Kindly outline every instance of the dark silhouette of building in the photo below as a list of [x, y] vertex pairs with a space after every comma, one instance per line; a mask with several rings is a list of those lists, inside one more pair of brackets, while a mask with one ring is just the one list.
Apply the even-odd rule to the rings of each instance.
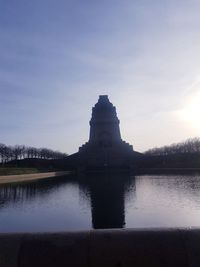
[[113, 105], [109, 100], [107, 95], [100, 95], [98, 101], [92, 109], [92, 117], [90, 121], [90, 130], [89, 141], [79, 148], [79, 152], [80, 160], [79, 162], [82, 167], [93, 168], [97, 169], [100, 168], [126, 168], [130, 165], [130, 161], [133, 154], [133, 147], [121, 139], [119, 124], [120, 122], [117, 116], [116, 109]]
[[68, 156], [66, 160], [63, 160], [66, 169], [78, 169], [79, 172], [86, 171], [103, 171], [107, 169], [116, 171], [129, 170], [135, 171], [142, 156], [142, 154], [138, 152], [134, 151], [132, 146], [123, 140], [122, 140], [119, 126], [120, 122], [117, 116], [116, 109], [113, 105], [109, 100], [107, 95], [100, 95], [98, 101], [92, 109], [92, 116], [90, 122], [90, 129], [89, 140], [85, 144], [80, 147], [78, 152]]

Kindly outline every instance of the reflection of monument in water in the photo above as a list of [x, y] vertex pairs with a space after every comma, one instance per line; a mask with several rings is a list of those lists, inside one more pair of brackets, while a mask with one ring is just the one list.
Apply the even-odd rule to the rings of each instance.
[[80, 168], [94, 169], [98, 170], [107, 167], [117, 169], [124, 169], [130, 168], [131, 162], [134, 156], [138, 155], [139, 153], [133, 151], [132, 146], [122, 140], [120, 132], [119, 124], [119, 120], [116, 113], [116, 109], [113, 105], [109, 100], [107, 95], [100, 95], [98, 101], [95, 105], [92, 110], [92, 117], [90, 121], [90, 132], [89, 141], [79, 148], [79, 164]]
[[121, 228], [125, 227], [125, 197], [131, 187], [131, 194], [135, 193], [135, 178], [125, 174], [117, 174], [113, 175], [104, 173], [96, 173], [95, 175], [91, 175], [86, 177], [82, 180], [81, 184], [84, 188], [84, 191], [87, 192], [87, 196], [90, 198], [91, 206], [92, 220], [92, 224], [93, 228], [97, 229], [114, 228]]

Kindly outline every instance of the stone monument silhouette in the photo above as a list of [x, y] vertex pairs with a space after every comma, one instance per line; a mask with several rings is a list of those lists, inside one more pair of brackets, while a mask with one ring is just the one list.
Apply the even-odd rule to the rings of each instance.
[[79, 148], [79, 165], [84, 168], [91, 169], [114, 168], [128, 168], [130, 165], [130, 161], [133, 154], [133, 147], [124, 141], [122, 140], [119, 126], [120, 122], [117, 116], [116, 109], [110, 101], [107, 95], [100, 95], [98, 101], [92, 109], [92, 117], [90, 121], [90, 130], [89, 141]]

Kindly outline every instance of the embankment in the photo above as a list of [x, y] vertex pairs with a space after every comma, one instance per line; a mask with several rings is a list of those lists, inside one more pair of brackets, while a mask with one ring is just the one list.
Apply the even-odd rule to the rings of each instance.
[[54, 177], [67, 175], [71, 173], [70, 171], [59, 171], [57, 172], [52, 172], [40, 173], [28, 174], [16, 175], [12, 175], [0, 176], [0, 184], [5, 184], [19, 182], [26, 182], [34, 180], [39, 180]]

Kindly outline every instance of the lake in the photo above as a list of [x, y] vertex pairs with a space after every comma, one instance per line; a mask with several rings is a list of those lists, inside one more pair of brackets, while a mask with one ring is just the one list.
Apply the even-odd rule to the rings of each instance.
[[64, 231], [106, 228], [135, 228], [158, 227], [185, 227], [200, 226], [200, 175], [153, 175], [137, 176], [133, 177], [128, 175], [122, 174], [108, 175], [110, 174], [100, 174], [83, 177], [69, 176], [43, 180], [28, 183], [7, 185], [0, 185], [0, 232], [41, 232]]

